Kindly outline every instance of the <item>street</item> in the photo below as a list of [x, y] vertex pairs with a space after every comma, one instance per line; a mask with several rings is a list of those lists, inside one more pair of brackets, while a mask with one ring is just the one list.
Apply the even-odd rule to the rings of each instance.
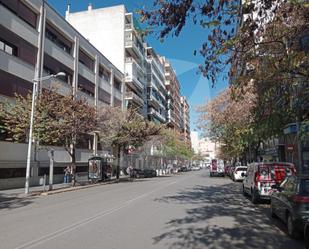
[[285, 233], [284, 226], [279, 220], [271, 220], [267, 204], [254, 205], [240, 193], [241, 183], [233, 183], [230, 179], [218, 177], [210, 178], [208, 171], [202, 170], [163, 177], [146, 179], [94, 187], [55, 195], [29, 198], [0, 203], [0, 249], [40, 248], [71, 249], [93, 248], [122, 249], [178, 248], [193, 249], [207, 248], [211, 249], [232, 248], [294, 249], [303, 248], [303, 242], [290, 239]]

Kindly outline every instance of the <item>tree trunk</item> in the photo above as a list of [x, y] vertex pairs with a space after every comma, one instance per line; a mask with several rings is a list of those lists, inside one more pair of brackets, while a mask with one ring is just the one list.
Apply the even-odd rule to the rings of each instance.
[[121, 150], [121, 146], [118, 146], [117, 156], [118, 158], [118, 162], [116, 168], [116, 179], [119, 180], [120, 170], [120, 164]]
[[73, 143], [71, 146], [71, 166], [72, 182], [72, 186], [75, 187], [76, 183], [76, 157], [75, 150], [76, 152], [75, 146]]

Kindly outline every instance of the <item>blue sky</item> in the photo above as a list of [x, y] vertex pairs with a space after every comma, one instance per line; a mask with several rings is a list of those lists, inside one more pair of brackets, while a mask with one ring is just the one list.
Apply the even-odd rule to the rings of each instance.
[[[200, 56], [194, 56], [192, 52], [196, 49], [198, 51], [201, 45], [208, 35], [207, 30], [188, 22], [181, 34], [177, 37], [169, 37], [162, 43], [154, 37], [154, 35], [148, 37], [147, 40], [151, 46], [155, 49], [157, 53], [166, 57], [170, 60], [175, 70], [181, 85], [181, 94], [187, 97], [190, 105], [191, 130], [195, 129], [196, 125], [195, 125], [198, 115], [194, 110], [196, 106], [205, 103], [206, 99], [209, 99], [215, 96], [229, 84], [220, 78], [213, 89], [210, 82], [200, 74], [199, 75], [198, 65], [203, 63], [203, 58]], [[94, 8], [98, 8], [120, 4], [124, 4], [128, 10], [133, 12], [138, 9], [143, 8], [146, 4], [151, 7], [153, 0], [144, 1], [140, 0], [135, 1], [113, 0], [70, 0], [65, 1], [53, 0], [48, 0], [49, 4], [54, 8], [62, 15], [64, 15], [68, 3], [70, 3], [72, 12], [83, 10], [86, 10], [89, 3], [91, 3]]]

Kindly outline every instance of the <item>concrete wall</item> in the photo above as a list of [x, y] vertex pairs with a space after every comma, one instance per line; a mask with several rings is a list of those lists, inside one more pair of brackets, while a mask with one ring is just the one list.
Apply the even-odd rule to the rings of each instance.
[[66, 20], [70, 23], [85, 37], [102, 53], [122, 72], [124, 73], [124, 24], [125, 9], [124, 5], [115, 6], [101, 9], [93, 9], [76, 13], [66, 13]]
[[[0, 168], [26, 167], [26, 160], [28, 144], [20, 143], [16, 143], [6, 142], [0, 141]], [[37, 160], [43, 163], [43, 164], [49, 161], [48, 154], [48, 149], [51, 148], [55, 150], [54, 155], [55, 162], [62, 163], [67, 163], [71, 161], [69, 155], [65, 149], [61, 147], [41, 147], [37, 153]], [[90, 150], [76, 149], [76, 162], [87, 162], [92, 155], [92, 151]], [[107, 154], [103, 151], [99, 151], [98, 154]]]

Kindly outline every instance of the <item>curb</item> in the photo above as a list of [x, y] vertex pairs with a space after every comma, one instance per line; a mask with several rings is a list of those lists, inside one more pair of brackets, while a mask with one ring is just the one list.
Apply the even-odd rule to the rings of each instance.
[[35, 195], [45, 196], [57, 194], [66, 192], [70, 192], [80, 190], [94, 187], [111, 184], [120, 182], [122, 180], [111, 180], [111, 181], [99, 183], [89, 184], [89, 185], [73, 187], [71, 186], [67, 188], [64, 188], [50, 191], [44, 192], [35, 193]]

